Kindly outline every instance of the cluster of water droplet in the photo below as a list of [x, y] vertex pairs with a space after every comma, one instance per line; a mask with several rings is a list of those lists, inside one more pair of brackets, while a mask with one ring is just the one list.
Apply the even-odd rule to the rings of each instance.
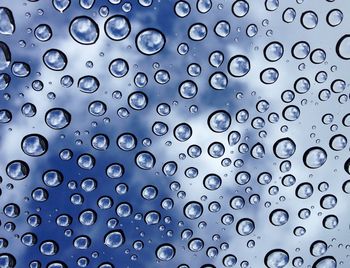
[[[347, 65], [350, 58], [350, 33], [346, 26], [346, 14], [350, 14], [349, 5], [334, 0], [281, 2], [277, 0], [253, 1], [240, 0], [230, 1], [196, 0], [164, 1], [140, 0], [136, 1], [54, 0], [50, 2], [31, 0], [15, 3], [5, 0], [0, 9], [0, 146], [3, 156], [0, 160], [0, 267], [60, 268], [69, 267], [202, 267], [311, 267], [322, 268], [348, 267], [350, 261], [349, 218], [346, 211], [350, 195], [350, 162], [348, 140], [350, 122]], [[328, 40], [323, 35], [328, 34], [335, 36]]]

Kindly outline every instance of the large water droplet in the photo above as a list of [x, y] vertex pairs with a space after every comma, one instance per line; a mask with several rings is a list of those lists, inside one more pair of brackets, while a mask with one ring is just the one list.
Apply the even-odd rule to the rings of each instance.
[[11, 10], [5, 7], [0, 7], [0, 34], [7, 35], [11, 35], [14, 33], [15, 29], [15, 22]]
[[73, 19], [70, 25], [69, 30], [71, 35], [74, 40], [81, 44], [88, 45], [92, 44], [96, 42], [99, 36], [99, 30], [98, 26], [94, 20], [89, 17], [85, 16], [81, 16]]
[[31, 134], [24, 137], [21, 143], [21, 146], [24, 153], [30, 156], [40, 156], [44, 154], [48, 149], [48, 143], [46, 139], [46, 138], [41, 135], [37, 134]]
[[56, 71], [60, 71], [64, 69], [66, 67], [67, 63], [67, 58], [65, 54], [61, 51], [56, 49], [51, 49], [46, 52], [45, 53], [43, 57], [44, 64], [50, 69]]
[[111, 39], [117, 41], [123, 40], [123, 39], [127, 38], [131, 30], [131, 26], [129, 20], [125, 17], [121, 15], [117, 15], [110, 17], [106, 22], [104, 28], [105, 26], [105, 31], [107, 36]]
[[342, 36], [338, 41], [336, 45], [336, 52], [339, 57], [345, 60], [349, 60], [350, 58], [350, 35], [347, 34], [347, 35]]
[[71, 118], [71, 116], [69, 112], [61, 108], [53, 108], [46, 113], [45, 117], [45, 121], [48, 126], [53, 129], [58, 130], [62, 129], [66, 127], [70, 124]]
[[157, 258], [161, 260], [162, 261], [168, 261], [172, 259], [175, 255], [175, 248], [170, 244], [162, 244], [164, 245], [160, 245], [156, 250], [156, 254]]
[[232, 57], [229, 62], [228, 65], [228, 70], [231, 75], [235, 77], [242, 77], [246, 75], [250, 70], [250, 63], [249, 59], [245, 56], [241, 55], [237, 55], [233, 57]]
[[16, 180], [22, 180], [26, 178], [29, 174], [30, 170], [28, 164], [25, 162], [21, 160], [15, 160], [11, 162], [6, 166], [6, 173], [11, 179]]
[[309, 148], [304, 154], [303, 159], [305, 165], [310, 168], [313, 169], [319, 168], [326, 162], [327, 158], [327, 154], [325, 150], [323, 148], [319, 147], [311, 147], [313, 148]]
[[150, 28], [142, 31], [137, 34], [136, 39], [136, 46], [138, 50], [142, 53], [146, 55], [153, 55], [160, 52], [163, 48], [165, 45], [166, 40], [164, 34], [158, 30], [156, 29]]
[[203, 207], [200, 203], [195, 201], [190, 201], [192, 202], [188, 202], [184, 207], [184, 215], [189, 219], [193, 220], [198, 218], [202, 215], [203, 211]]
[[270, 268], [280, 268], [284, 267], [288, 264], [289, 260], [289, 254], [285, 251], [281, 249], [276, 249], [269, 251], [266, 255], [264, 261], [265, 265]]
[[278, 158], [285, 159], [289, 158], [294, 154], [296, 150], [296, 146], [293, 140], [289, 138], [283, 138], [275, 142], [273, 149], [275, 154]]
[[6, 44], [6, 43], [0, 41], [0, 71], [4, 70], [10, 65], [11, 59], [11, 53], [9, 48]]

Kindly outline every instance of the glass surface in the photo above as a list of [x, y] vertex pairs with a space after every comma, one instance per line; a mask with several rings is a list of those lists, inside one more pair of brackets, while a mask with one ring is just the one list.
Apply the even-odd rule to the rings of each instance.
[[350, 157], [348, 141], [350, 137], [349, 79], [350, 55], [350, 2], [343, 0], [234, 0], [46, 0], [0, 0], [0, 268], [44, 267], [155, 268], [266, 267], [270, 268], [297, 267], [321, 268], [350, 267]]

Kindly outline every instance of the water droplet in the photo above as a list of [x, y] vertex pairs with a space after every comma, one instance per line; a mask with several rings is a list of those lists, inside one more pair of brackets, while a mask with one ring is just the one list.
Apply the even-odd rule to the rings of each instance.
[[83, 76], [85, 77], [81, 77], [78, 81], [78, 88], [79, 88], [81, 92], [90, 94], [95, 92], [99, 88], [100, 84], [99, 80], [96, 77], [92, 76]]
[[336, 268], [337, 266], [337, 262], [335, 258], [331, 256], [326, 256], [319, 259], [314, 263], [312, 267], [315, 268]]
[[69, 27], [69, 31], [71, 35], [74, 40], [81, 44], [86, 45], [94, 44], [97, 40], [99, 36], [99, 30], [98, 26], [94, 20], [89, 17], [85, 16], [81, 16], [73, 19]]
[[247, 1], [243, 0], [237, 0], [239, 1], [235, 1], [232, 6], [232, 11], [235, 16], [241, 18], [245, 16], [248, 13], [249, 9], [249, 5]]
[[111, 39], [117, 41], [123, 40], [123, 39], [127, 38], [130, 33], [131, 29], [131, 26], [129, 20], [125, 17], [121, 15], [117, 15], [110, 17], [106, 22], [104, 28], [107, 36]]
[[288, 264], [289, 260], [289, 254], [285, 251], [281, 249], [276, 249], [269, 251], [266, 255], [264, 261], [265, 265], [270, 268], [280, 268], [284, 267]]
[[7, 35], [12, 35], [15, 31], [15, 22], [11, 10], [5, 7], [0, 7], [0, 22], [1, 20], [0, 27], [0, 34]]
[[305, 151], [303, 158], [304, 164], [308, 167], [312, 169], [320, 168], [326, 161], [327, 159], [327, 154], [325, 150], [323, 148], [319, 147], [312, 147]]
[[250, 70], [250, 63], [249, 59], [245, 56], [241, 55], [237, 55], [233, 57], [232, 57], [229, 62], [228, 65], [228, 70], [231, 75], [235, 77], [242, 77], [246, 75]]
[[153, 55], [158, 53], [164, 48], [166, 41], [165, 37], [163, 33], [156, 29], [150, 28], [143, 30], [137, 34], [136, 39], [136, 46], [139, 51], [143, 54], [148, 55]]
[[276, 209], [270, 213], [270, 217], [269, 218], [271, 223], [276, 226], [280, 226], [286, 224], [288, 222], [289, 216], [288, 212], [282, 209]]
[[179, 87], [179, 92], [180, 96], [186, 99], [190, 99], [195, 97], [197, 93], [198, 89], [196, 83], [190, 80], [189, 80], [182, 82]]
[[190, 201], [192, 202], [188, 202], [184, 207], [184, 214], [188, 219], [192, 220], [197, 219], [202, 215], [203, 211], [203, 207], [200, 203], [195, 201]]
[[176, 251], [175, 253], [175, 248], [170, 244], [161, 244], [156, 250], [156, 254], [157, 258], [161, 260], [162, 261], [168, 261], [174, 258]]
[[318, 17], [316, 13], [312, 11], [305, 11], [301, 16], [301, 23], [303, 27], [309, 30], [315, 28], [317, 26], [318, 22]]
[[208, 118], [208, 125], [211, 130], [215, 132], [220, 133], [225, 131], [230, 127], [231, 123], [231, 117], [226, 111], [220, 110], [212, 113]]
[[254, 231], [255, 227], [253, 220], [246, 218], [245, 218], [238, 221], [236, 227], [237, 233], [243, 236], [246, 236], [250, 234]]
[[338, 41], [336, 45], [336, 52], [339, 57], [345, 60], [349, 60], [350, 58], [350, 35], [343, 35]]
[[34, 34], [37, 39], [42, 42], [45, 42], [51, 39], [52, 35], [53, 35], [52, 30], [50, 26], [46, 24], [41, 24], [37, 26], [34, 31]]
[[55, 9], [62, 13], [67, 10], [71, 3], [71, 0], [52, 0], [52, 3]]
[[152, 169], [155, 164], [156, 160], [154, 156], [149, 152], [145, 151], [138, 153], [135, 158], [135, 161], [138, 167], [145, 170]]
[[187, 3], [189, 2], [183, 1], [179, 1], [175, 4], [174, 9], [175, 13], [178, 17], [183, 18], [189, 15], [191, 11], [191, 6]]
[[71, 116], [69, 112], [61, 108], [54, 108], [52, 109], [48, 110], [45, 116], [45, 121], [48, 126], [53, 129], [58, 130], [62, 129], [66, 127], [70, 124], [71, 120]]
[[129, 69], [128, 63], [123, 59], [119, 58], [112, 61], [111, 62], [109, 66], [109, 70], [111, 74], [115, 77], [119, 78], [123, 77], [128, 73]]
[[281, 43], [277, 42], [271, 42], [264, 48], [264, 52], [265, 58], [269, 61], [273, 62], [277, 61], [283, 56], [284, 50], [283, 46]]
[[188, 30], [188, 36], [191, 40], [196, 41], [200, 41], [204, 39], [207, 35], [207, 28], [204, 24], [200, 23], [196, 23], [192, 25], [191, 25]]
[[285, 159], [289, 158], [295, 153], [296, 149], [296, 145], [293, 140], [292, 140], [289, 138], [282, 138], [275, 142], [273, 149], [276, 156], [281, 159]]
[[6, 166], [6, 173], [11, 179], [16, 180], [22, 180], [26, 178], [29, 174], [30, 170], [28, 164], [25, 162], [21, 160], [15, 160], [11, 162]]
[[45, 53], [43, 57], [44, 64], [50, 69], [55, 71], [59, 71], [64, 70], [67, 64], [67, 58], [65, 54], [61, 51], [56, 49], [51, 49], [46, 52]]
[[26, 136], [22, 139], [21, 146], [24, 153], [30, 156], [40, 156], [44, 154], [45, 154], [48, 149], [48, 143], [46, 139], [46, 138], [39, 134], [31, 134]]
[[11, 53], [9, 48], [6, 43], [0, 41], [0, 71], [4, 70], [10, 65], [11, 59]]

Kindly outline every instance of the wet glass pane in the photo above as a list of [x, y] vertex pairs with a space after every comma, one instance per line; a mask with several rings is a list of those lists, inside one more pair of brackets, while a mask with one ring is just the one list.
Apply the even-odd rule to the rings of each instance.
[[60, 268], [81, 267], [104, 268], [210, 268], [214, 267], [267, 268], [297, 267], [320, 268], [350, 267], [350, 157], [348, 141], [350, 137], [349, 79], [350, 57], [350, 2], [342, 0], [102, 0], [0, 0], [0, 268]]

